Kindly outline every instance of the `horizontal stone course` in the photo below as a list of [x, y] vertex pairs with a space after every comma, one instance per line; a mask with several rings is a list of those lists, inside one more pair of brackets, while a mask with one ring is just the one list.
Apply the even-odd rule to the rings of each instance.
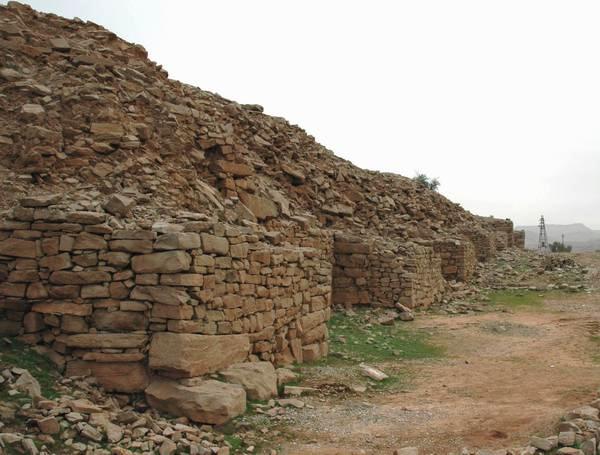
[[[148, 371], [165, 376], [190, 377], [216, 372], [230, 364], [249, 360], [279, 363], [302, 362], [302, 342], [316, 346], [306, 358], [316, 358], [327, 351], [327, 329], [331, 290], [331, 236], [324, 231], [305, 232], [293, 223], [265, 236], [257, 228], [204, 221], [192, 221], [182, 224], [158, 222], [150, 229], [113, 229], [106, 213], [81, 210], [73, 212], [58, 205], [38, 207], [21, 207], [13, 212], [26, 220], [7, 220], [0, 231], [4, 254], [0, 254], [0, 318], [9, 312], [12, 319], [0, 327], [2, 333], [24, 336], [27, 342], [43, 344], [69, 375], [93, 374], [107, 389], [126, 392], [142, 390], [148, 380]], [[114, 379], [110, 374], [110, 366], [115, 367]]]

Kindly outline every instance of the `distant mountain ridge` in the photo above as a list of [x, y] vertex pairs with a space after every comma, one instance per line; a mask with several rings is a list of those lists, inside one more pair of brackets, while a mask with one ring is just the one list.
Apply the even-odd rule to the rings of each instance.
[[[564, 233], [564, 241], [566, 245], [571, 245], [574, 251], [591, 251], [600, 250], [600, 230], [595, 230], [588, 227], [582, 223], [574, 223], [565, 225], [553, 224], [547, 224], [546, 226], [549, 242], [561, 241]], [[539, 228], [536, 224], [535, 226], [518, 226], [514, 229], [525, 230], [525, 247], [531, 249], [536, 249], [538, 245], [539, 232]]]

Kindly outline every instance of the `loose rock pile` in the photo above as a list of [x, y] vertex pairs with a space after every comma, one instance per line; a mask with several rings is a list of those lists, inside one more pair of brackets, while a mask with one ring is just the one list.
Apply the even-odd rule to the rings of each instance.
[[575, 409], [566, 414], [558, 426], [556, 435], [546, 437], [533, 436], [528, 446], [519, 448], [491, 450], [480, 450], [472, 451], [465, 448], [460, 455], [541, 455], [545, 454], [580, 455], [597, 455], [600, 451], [600, 417], [600, 397], [589, 404]]

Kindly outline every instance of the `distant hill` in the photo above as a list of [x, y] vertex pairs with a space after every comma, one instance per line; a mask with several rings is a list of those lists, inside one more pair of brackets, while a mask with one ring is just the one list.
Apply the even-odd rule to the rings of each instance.
[[[564, 225], [555, 225], [551, 224], [546, 226], [549, 242], [561, 241], [561, 237], [564, 233], [564, 240], [566, 245], [571, 245], [574, 251], [591, 251], [600, 250], [600, 230], [594, 230], [581, 223], [575, 223]], [[525, 230], [525, 248], [536, 249], [538, 245], [539, 231], [539, 227], [537, 226], [517, 226], [516, 229], [521, 230]]]

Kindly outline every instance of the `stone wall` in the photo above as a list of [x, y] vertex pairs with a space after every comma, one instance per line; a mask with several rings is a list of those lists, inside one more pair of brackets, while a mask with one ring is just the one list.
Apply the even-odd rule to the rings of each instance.
[[525, 249], [525, 231], [523, 230], [515, 230], [513, 233], [513, 243], [514, 247], [521, 249]]
[[470, 227], [462, 230], [461, 234], [471, 241], [475, 249], [475, 253], [478, 261], [484, 262], [496, 255], [496, 246], [495, 233], [481, 228]]
[[[216, 371], [234, 362], [263, 359], [278, 363], [316, 359], [328, 352], [326, 320], [330, 317], [331, 278], [330, 235], [316, 228], [306, 229], [291, 220], [282, 232], [265, 232], [256, 225], [237, 226], [216, 222], [198, 214], [175, 223], [156, 223], [150, 228], [117, 228], [107, 222], [107, 213], [71, 210], [54, 205], [57, 198], [24, 198], [21, 206], [14, 209], [11, 219], [0, 222], [0, 334], [18, 335], [26, 342], [36, 344], [70, 375], [93, 374], [107, 389], [130, 392], [144, 389], [151, 369], [165, 375], [189, 377]], [[194, 349], [194, 355], [182, 356], [183, 349]]]
[[446, 280], [453, 280], [457, 281], [468, 282], [473, 274], [477, 263], [476, 251], [472, 242], [464, 239], [446, 239], [433, 242], [434, 251], [440, 256], [441, 264], [442, 274]]
[[496, 250], [501, 251], [507, 248], [511, 248], [513, 245], [513, 237], [514, 227], [513, 222], [509, 219], [502, 219], [490, 217], [480, 217], [490, 228], [490, 229], [496, 233]]
[[401, 303], [411, 308], [428, 306], [441, 297], [444, 287], [444, 280], [441, 274], [441, 261], [430, 246], [387, 240], [378, 237], [366, 239], [358, 236], [338, 232], [335, 236], [334, 246], [333, 293], [332, 299], [334, 304], [345, 306], [360, 304], [391, 307], [396, 303]]

